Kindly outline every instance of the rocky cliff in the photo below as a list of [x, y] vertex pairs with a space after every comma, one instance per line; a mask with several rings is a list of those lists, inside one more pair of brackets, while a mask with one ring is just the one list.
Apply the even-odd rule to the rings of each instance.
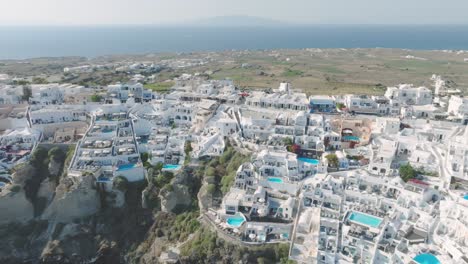
[[34, 213], [33, 206], [26, 198], [25, 192], [17, 185], [15, 189], [19, 191], [13, 191], [10, 189], [6, 189], [0, 192], [0, 224], [5, 224], [9, 222], [16, 221], [24, 223], [34, 218]]
[[55, 196], [49, 206], [45, 210], [41, 217], [43, 219], [59, 222], [70, 222], [77, 218], [83, 218], [95, 214], [100, 209], [100, 200], [99, 195], [94, 186], [95, 180], [93, 176], [83, 176], [80, 181], [75, 182], [71, 179], [64, 179], [57, 187], [55, 191]]

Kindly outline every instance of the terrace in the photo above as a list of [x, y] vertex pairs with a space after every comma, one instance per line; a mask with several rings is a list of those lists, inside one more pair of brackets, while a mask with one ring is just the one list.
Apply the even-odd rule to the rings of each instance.
[[109, 134], [113, 133], [117, 131], [117, 127], [114, 125], [94, 125], [91, 129], [90, 131], [91, 135], [105, 134]]
[[86, 140], [81, 144], [81, 148], [97, 149], [101, 149], [108, 148], [112, 147], [112, 141], [110, 140]]
[[127, 119], [127, 113], [123, 112], [118, 113], [106, 114], [100, 113], [96, 114], [96, 121], [122, 121], [126, 119]]
[[91, 158], [99, 158], [112, 156], [112, 152], [110, 148], [108, 149], [103, 149], [89, 150], [85, 150], [81, 151], [80, 156], [80, 157], [84, 159]]

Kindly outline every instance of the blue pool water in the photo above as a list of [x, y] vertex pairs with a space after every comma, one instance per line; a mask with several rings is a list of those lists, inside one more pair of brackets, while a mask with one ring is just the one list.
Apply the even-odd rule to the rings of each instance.
[[164, 166], [163, 164], [163, 169], [170, 170], [176, 170], [180, 169], [181, 165], [165, 164]]
[[315, 159], [308, 158], [304, 157], [299, 157], [298, 160], [303, 162], [308, 163], [315, 165], [318, 165], [319, 164], [319, 160]]
[[382, 219], [369, 215], [357, 212], [352, 212], [350, 216], [349, 215], [349, 220], [352, 221], [360, 223], [375, 228], [379, 226], [382, 221]]
[[270, 182], [279, 183], [283, 183], [283, 179], [276, 177], [268, 177], [268, 181]]
[[468, 194], [465, 194], [463, 197], [463, 199], [468, 200]]
[[440, 264], [440, 262], [434, 255], [427, 253], [417, 255], [414, 259], [415, 261], [421, 264]]
[[236, 227], [240, 227], [245, 220], [241, 215], [237, 215], [232, 217], [227, 218], [227, 223], [231, 226]]
[[118, 167], [118, 171], [123, 171], [127, 170], [132, 169], [137, 166], [135, 165], [137, 164], [123, 164], [125, 165], [121, 165]]
[[100, 182], [108, 182], [111, 180], [109, 178], [105, 177], [99, 177], [97, 181]]
[[343, 140], [348, 141], [360, 141], [360, 138], [356, 136], [343, 136]]

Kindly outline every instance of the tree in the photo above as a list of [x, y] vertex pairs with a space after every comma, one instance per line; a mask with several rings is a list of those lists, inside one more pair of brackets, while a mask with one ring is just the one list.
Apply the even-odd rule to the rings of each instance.
[[337, 156], [335, 155], [337, 154], [329, 154], [324, 157], [327, 159], [327, 160], [330, 167], [334, 167], [337, 168], [339, 164], [339, 161]]
[[113, 188], [117, 189], [121, 191], [126, 191], [128, 187], [128, 180], [123, 176], [118, 176], [114, 179], [113, 184]]
[[403, 181], [406, 182], [411, 179], [415, 178], [417, 175], [417, 171], [408, 163], [405, 165], [400, 166], [399, 171], [400, 176]]
[[39, 171], [40, 171], [47, 168], [48, 164], [48, 160], [47, 159], [48, 155], [48, 151], [42, 147], [37, 147], [35, 151], [33, 152], [31, 156], [30, 163]]
[[288, 137], [283, 139], [283, 143], [287, 146], [289, 146], [293, 144], [293, 142], [291, 138]]
[[153, 168], [154, 172], [160, 172], [162, 170], [163, 166], [164, 166], [162, 162], [158, 162]]
[[28, 101], [31, 96], [32, 98], [32, 91], [30, 86], [25, 86], [27, 85], [23, 86], [23, 94], [22, 98], [24, 101]]
[[185, 149], [183, 150], [185, 150], [185, 154], [188, 155], [193, 149], [190, 141], [186, 141], [185, 145]]
[[91, 99], [92, 102], [101, 102], [102, 98], [102, 96], [98, 94], [93, 94], [90, 99]]
[[145, 152], [143, 153], [141, 153], [141, 159], [143, 163], [147, 162], [149, 158], [149, 153]]

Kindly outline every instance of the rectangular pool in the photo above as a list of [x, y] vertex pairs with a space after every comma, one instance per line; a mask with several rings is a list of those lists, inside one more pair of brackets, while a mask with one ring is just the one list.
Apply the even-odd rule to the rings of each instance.
[[120, 165], [118, 168], [118, 171], [123, 171], [132, 169], [136, 167], [138, 165], [134, 164], [122, 164], [124, 165]]
[[268, 177], [268, 181], [270, 182], [277, 183], [283, 183], [283, 179], [278, 177]]
[[362, 213], [356, 212], [352, 212], [349, 217], [348, 219], [351, 221], [356, 222], [360, 224], [376, 228], [379, 227], [379, 226], [383, 220], [380, 218], [370, 215]]
[[359, 137], [355, 136], [343, 136], [343, 140], [348, 141], [353, 141], [358, 142], [360, 141]]
[[181, 168], [181, 165], [165, 164], [164, 166], [163, 164], [163, 169], [168, 170], [177, 170]]
[[297, 159], [297, 160], [307, 163], [315, 165], [318, 165], [319, 164], [319, 160], [315, 159], [308, 158], [304, 157], [300, 157], [298, 158]]

